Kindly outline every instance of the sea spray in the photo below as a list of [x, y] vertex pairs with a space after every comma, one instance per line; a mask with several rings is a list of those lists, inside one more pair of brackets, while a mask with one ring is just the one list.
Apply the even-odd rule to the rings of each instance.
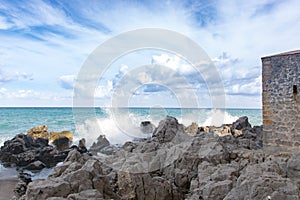
[[238, 118], [238, 116], [233, 116], [231, 115], [227, 112], [223, 110], [217, 109], [213, 109], [209, 111], [208, 111], [207, 115], [207, 119], [200, 125], [207, 126], [221, 126], [223, 124], [230, 124], [237, 120]]
[[[109, 108], [95, 108], [95, 118], [90, 118], [85, 111], [86, 110], [81, 108], [83, 117], [78, 124], [74, 122], [72, 108], [0, 108], [0, 145], [2, 146], [6, 140], [11, 139], [18, 133], [26, 133], [28, 129], [44, 124], [48, 126], [49, 130], [54, 131], [70, 130], [74, 135], [73, 143], [77, 144], [81, 137], [92, 138], [88, 143], [91, 144], [100, 134], [115, 135], [117, 142], [122, 141], [123, 138], [118, 138], [118, 134], [124, 135], [122, 132], [110, 130], [110, 129], [114, 129], [114, 120], [110, 115]], [[202, 108], [197, 108], [195, 109], [189, 108], [129, 108], [124, 111], [123, 119], [130, 118], [136, 130], [139, 130], [140, 123], [143, 121], [150, 121], [157, 126], [160, 120], [162, 120], [167, 115], [173, 116], [177, 118], [179, 122], [187, 126], [196, 121], [200, 125], [212, 125], [209, 123], [211, 114], [220, 112], [220, 110], [214, 110]], [[237, 117], [244, 116], [248, 116], [249, 122], [253, 125], [262, 125], [262, 109], [225, 109], [225, 119], [224, 123], [232, 123]], [[100, 123], [106, 126], [107, 131], [96, 131], [94, 127]]]
[[[208, 126], [213, 125], [218, 126], [231, 123], [238, 119], [238, 117], [234, 116], [223, 110], [216, 109], [203, 111], [205, 110], [187, 109], [183, 110], [177, 109], [171, 109], [167, 110], [163, 109], [148, 109], [147, 112], [143, 109], [128, 109], [124, 108], [120, 109], [114, 109], [106, 108], [101, 110], [106, 114], [104, 115], [87, 119], [82, 123], [77, 125], [76, 131], [79, 137], [87, 138], [87, 147], [90, 147], [94, 141], [96, 141], [99, 135], [105, 135], [108, 140], [113, 144], [123, 144], [127, 141], [131, 141], [137, 139], [151, 137], [151, 134], [144, 134], [140, 128], [141, 121], [150, 121], [156, 126], [158, 126], [160, 120], [163, 120], [167, 115], [171, 115], [177, 118], [179, 122], [188, 127], [193, 122], [197, 122], [200, 126], [203, 125]], [[76, 141], [80, 139], [79, 138], [74, 140]]]

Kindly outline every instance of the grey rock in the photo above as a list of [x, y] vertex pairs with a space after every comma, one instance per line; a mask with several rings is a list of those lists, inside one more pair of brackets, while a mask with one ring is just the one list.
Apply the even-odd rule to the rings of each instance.
[[132, 152], [134, 148], [135, 149], [137, 146], [137, 144], [130, 141], [126, 141], [128, 142], [125, 142], [123, 146], [120, 148], [122, 149], [129, 152]]
[[271, 161], [267, 161], [269, 162], [264, 162], [260, 164], [250, 165], [245, 168], [241, 173], [240, 177], [237, 179], [236, 186], [228, 193], [224, 199], [252, 199], [256, 200], [261, 199], [267, 199], [269, 195], [271, 197], [275, 197], [283, 196], [287, 199], [298, 199], [296, 198], [299, 194], [299, 189], [289, 178], [285, 178], [281, 176], [282, 170], [278, 164], [278, 163]]
[[56, 149], [60, 151], [65, 151], [63, 150], [69, 149], [69, 148], [71, 141], [70, 142], [69, 138], [65, 137], [62, 137], [55, 139], [52, 143], [55, 145]]
[[269, 198], [274, 199], [299, 199], [299, 153], [270, 154], [261, 150], [262, 132], [261, 127], [252, 127], [247, 122], [246, 118], [240, 119], [236, 122], [235, 128], [240, 128], [239, 133], [235, 135], [227, 132], [232, 125], [226, 125], [226, 135], [221, 137], [215, 134], [214, 130], [223, 131], [212, 126], [209, 133], [200, 132], [193, 136], [186, 135], [183, 127], [174, 117], [166, 117], [159, 125], [153, 133], [154, 137], [136, 142], [127, 142], [114, 153], [107, 155], [101, 154], [102, 150], [111, 146], [105, 138], [101, 138], [103, 143], [97, 151], [97, 156], [90, 156], [85, 153], [81, 154], [76, 150], [71, 150], [62, 164], [54, 168], [53, 172], [46, 180], [30, 183], [26, 192], [26, 199], [119, 199], [142, 199], [149, 200], [172, 199], [263, 199]]
[[184, 126], [181, 124], [179, 124], [177, 119], [173, 117], [169, 116], [167, 116], [164, 120], [160, 121], [159, 125], [158, 126], [155, 130], [152, 135], [152, 137], [157, 139], [159, 143], [163, 143], [172, 141], [173, 138], [178, 134], [184, 134]]
[[193, 123], [185, 128], [186, 135], [187, 134], [193, 136], [197, 134], [199, 132], [200, 132], [199, 128], [197, 123], [193, 122]]
[[91, 189], [89, 190], [85, 190], [78, 193], [70, 194], [68, 197], [68, 199], [75, 200], [102, 200], [103, 198], [102, 194], [97, 190], [95, 189]]
[[46, 167], [46, 166], [43, 162], [39, 161], [35, 161], [31, 163], [25, 167], [25, 169], [30, 170], [40, 170]]
[[242, 116], [244, 117], [241, 117], [237, 120], [234, 122], [233, 121], [232, 128], [234, 129], [241, 130], [245, 128], [251, 128], [251, 125], [248, 121], [248, 117], [246, 116]]
[[298, 184], [300, 188], [300, 152], [296, 152], [294, 153], [293, 153], [291, 158], [288, 160], [287, 165], [287, 176], [291, 179], [298, 183]]
[[71, 188], [69, 183], [61, 179], [54, 179], [56, 180], [51, 179], [48, 179], [44, 180], [37, 180], [30, 183], [29, 184], [26, 193], [26, 199], [29, 200], [35, 200], [46, 199], [49, 197], [67, 197], [71, 192]]
[[108, 140], [106, 139], [105, 135], [101, 135], [97, 138], [97, 142], [94, 142], [90, 148], [89, 150], [92, 154], [97, 155], [97, 153], [101, 151], [104, 148], [110, 146], [110, 144]]

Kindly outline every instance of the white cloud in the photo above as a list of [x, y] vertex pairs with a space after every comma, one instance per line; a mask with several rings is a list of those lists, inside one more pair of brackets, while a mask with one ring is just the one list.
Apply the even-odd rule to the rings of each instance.
[[[251, 105], [251, 99], [260, 98], [261, 88], [260, 78], [261, 68], [260, 57], [271, 54], [300, 48], [299, 34], [300, 5], [298, 0], [278, 1], [274, 0], [248, 1], [242, 3], [238, 0], [226, 1], [217, 0], [203, 3], [194, 1], [188, 4], [184, 1], [152, 1], [148, 3], [140, 2], [120, 2], [116, 3], [104, 1], [100, 3], [92, 1], [85, 2], [79, 1], [75, 2], [54, 3], [42, 1], [28, 1], [24, 4], [12, 2], [1, 2], [0, 29], [6, 30], [1, 35], [0, 54], [1, 66], [10, 70], [0, 71], [0, 83], [6, 83], [5, 87], [10, 91], [25, 90], [17, 94], [30, 97], [30, 92], [42, 92], [46, 85], [50, 93], [61, 97], [66, 91], [61, 89], [57, 83], [57, 76], [61, 86], [70, 90], [73, 86], [72, 76], [60, 76], [64, 74], [76, 74], [89, 53], [106, 39], [126, 31], [139, 28], [153, 27], [173, 30], [186, 35], [195, 40], [214, 60], [223, 80], [227, 95], [231, 94], [229, 103], [233, 105], [236, 101], [233, 96], [242, 95], [243, 99], [248, 99]], [[196, 80], [191, 86], [201, 92], [204, 84], [193, 77], [193, 69], [177, 56], [161, 55], [152, 56], [154, 63], [167, 66], [183, 75], [190, 75], [189, 81]], [[102, 87], [96, 89], [96, 97], [105, 97], [125, 74], [130, 70], [125, 64], [119, 71], [118, 75], [112, 74], [106, 76]], [[164, 77], [168, 85], [176, 85], [183, 90], [176, 76], [162, 75], [163, 70], [149, 74], [145, 72], [137, 74], [139, 83], [146, 83]], [[17, 84], [16, 80], [27, 80], [32, 79], [31, 73], [34, 73], [34, 79], [32, 84]], [[18, 90], [12, 89], [14, 83]], [[126, 7], [126, 16], [122, 11]], [[106, 81], [111, 80], [111, 87]]]
[[5, 94], [7, 91], [7, 89], [5, 88], [0, 88], [0, 95], [5, 95]]
[[64, 76], [60, 76], [59, 79], [59, 83], [62, 88], [67, 89], [73, 89], [74, 87], [75, 75], [62, 75]]
[[191, 73], [195, 73], [195, 69], [178, 56], [176, 55], [170, 56], [166, 54], [162, 54], [160, 55], [156, 55], [152, 56], [152, 64], [158, 64], [166, 66], [171, 68], [176, 71], [177, 71], [182, 74], [186, 75]]
[[8, 23], [6, 19], [7, 18], [5, 18], [2, 16], [0, 16], [0, 29], [4, 30], [8, 29], [12, 27], [12, 24]]
[[95, 90], [94, 97], [97, 98], [102, 98], [106, 97], [107, 98], [111, 96], [111, 92], [113, 88], [113, 82], [109, 80], [106, 83], [106, 85], [98, 85], [96, 89]]
[[5, 71], [0, 68], [0, 84], [3, 83], [1, 84], [13, 81], [26, 80], [31, 80], [33, 79], [31, 74], [30, 74], [23, 72], [17, 72], [19, 71], [11, 72]]

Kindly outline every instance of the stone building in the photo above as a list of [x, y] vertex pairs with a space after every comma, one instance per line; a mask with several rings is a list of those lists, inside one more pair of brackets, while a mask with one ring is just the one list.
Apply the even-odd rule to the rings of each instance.
[[263, 102], [263, 117], [264, 149], [272, 151], [300, 150], [300, 99], [299, 95], [300, 83], [300, 50], [298, 50], [265, 57], [262, 58], [262, 70]]

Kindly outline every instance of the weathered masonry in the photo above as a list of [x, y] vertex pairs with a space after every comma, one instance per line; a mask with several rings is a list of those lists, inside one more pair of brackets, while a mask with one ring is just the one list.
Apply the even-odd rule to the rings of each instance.
[[300, 94], [300, 50], [264, 57], [262, 59], [262, 70], [263, 102], [263, 120], [264, 148], [271, 151], [284, 150], [300, 150]]

